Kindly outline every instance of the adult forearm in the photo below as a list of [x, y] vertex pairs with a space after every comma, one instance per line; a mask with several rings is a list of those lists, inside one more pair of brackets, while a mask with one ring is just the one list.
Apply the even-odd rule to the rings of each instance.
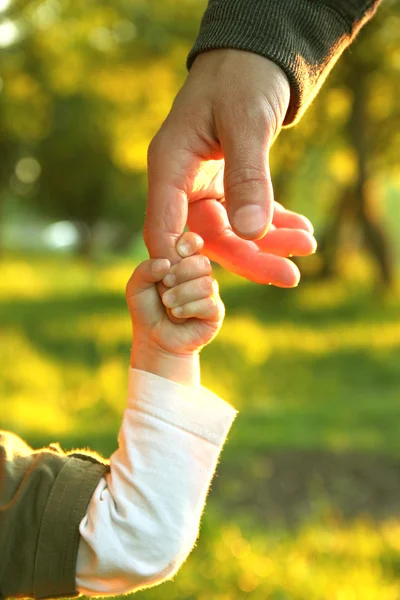
[[382, 0], [210, 0], [202, 21], [198, 37], [187, 59], [187, 65], [189, 69], [198, 54], [204, 51], [221, 48], [232, 48], [251, 51], [270, 59], [280, 66], [289, 79], [291, 90], [291, 99], [284, 123], [286, 126], [294, 124], [301, 116], [318, 92], [323, 82], [337, 60], [356, 35], [360, 29], [373, 15]]

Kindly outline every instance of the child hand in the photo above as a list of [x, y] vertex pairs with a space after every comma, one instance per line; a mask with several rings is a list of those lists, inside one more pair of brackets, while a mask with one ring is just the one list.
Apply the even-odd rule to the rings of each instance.
[[[157, 259], [144, 261], [137, 267], [127, 285], [126, 295], [133, 326], [136, 343], [141, 343], [143, 347], [150, 347], [154, 350], [173, 355], [188, 356], [197, 353], [216, 336], [222, 324], [224, 316], [224, 306], [219, 295], [217, 281], [211, 277], [212, 269], [209, 259], [197, 253], [203, 244], [201, 238], [193, 233], [187, 232], [182, 235], [177, 245], [177, 251], [183, 242], [187, 246], [186, 257], [172, 267], [167, 259]], [[156, 286], [161, 282], [165, 285], [161, 289], [170, 288], [160, 297]], [[179, 321], [173, 323], [167, 314], [167, 307]]]

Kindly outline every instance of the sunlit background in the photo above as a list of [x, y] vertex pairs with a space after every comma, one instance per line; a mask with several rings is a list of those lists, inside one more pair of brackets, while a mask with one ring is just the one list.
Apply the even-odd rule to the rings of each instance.
[[[311, 217], [321, 249], [316, 257], [299, 262], [305, 276], [294, 292], [263, 288], [216, 269], [227, 311], [226, 322], [218, 339], [203, 352], [203, 383], [241, 411], [226, 445], [207, 506], [197, 547], [174, 581], [137, 596], [166, 600], [376, 600], [400, 600], [400, 295], [399, 291], [400, 227], [400, 5], [388, 0], [346, 53], [299, 126], [282, 134], [272, 152], [272, 169], [277, 200]], [[114, 449], [125, 401], [131, 329], [124, 302], [124, 284], [137, 263], [146, 256], [141, 237], [146, 198], [146, 151], [185, 77], [185, 58], [195, 37], [206, 2], [198, 0], [0, 0], [0, 426], [13, 430], [37, 448], [58, 439], [64, 448], [90, 446], [108, 457]]]

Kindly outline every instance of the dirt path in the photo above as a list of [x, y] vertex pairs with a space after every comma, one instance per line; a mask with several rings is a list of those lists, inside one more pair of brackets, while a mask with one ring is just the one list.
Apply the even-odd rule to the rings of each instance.
[[266, 519], [292, 526], [312, 517], [335, 513], [346, 520], [364, 516], [378, 521], [390, 517], [400, 517], [400, 461], [383, 456], [377, 456], [359, 453], [346, 453], [338, 454], [322, 451], [287, 451], [258, 455], [252, 459], [244, 459], [238, 463], [222, 461], [213, 484], [211, 495], [221, 504], [227, 516], [243, 509], [250, 510], [263, 521]]

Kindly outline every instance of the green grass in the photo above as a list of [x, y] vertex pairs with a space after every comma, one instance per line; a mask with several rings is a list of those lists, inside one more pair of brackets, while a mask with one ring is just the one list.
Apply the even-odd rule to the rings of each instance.
[[[398, 600], [400, 596], [399, 521], [400, 491], [398, 459], [400, 452], [400, 305], [398, 293], [385, 298], [373, 292], [363, 269], [356, 263], [340, 283], [306, 283], [291, 291], [258, 286], [217, 270], [221, 293], [227, 308], [226, 322], [216, 341], [204, 350], [202, 357], [203, 383], [241, 411], [225, 446], [207, 506], [198, 545], [174, 581], [138, 595], [162, 600], [233, 600], [250, 596], [256, 600], [359, 600]], [[130, 326], [123, 295], [124, 285], [134, 266], [127, 260], [91, 265], [67, 258], [9, 258], [0, 263], [0, 365], [1, 427], [12, 429], [37, 447], [58, 439], [64, 447], [89, 446], [107, 456], [116, 448], [116, 437], [124, 407], [130, 343]]]

